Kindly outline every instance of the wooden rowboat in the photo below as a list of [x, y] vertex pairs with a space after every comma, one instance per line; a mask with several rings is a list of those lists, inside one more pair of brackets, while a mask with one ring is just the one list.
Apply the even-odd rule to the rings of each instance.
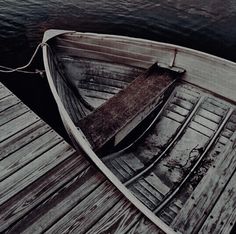
[[[224, 233], [229, 233], [232, 229], [236, 217], [234, 209], [223, 210], [218, 207], [222, 206], [221, 196], [236, 168], [236, 163], [232, 160], [235, 153], [236, 105], [236, 64], [226, 60], [201, 52], [173, 45], [146, 40], [119, 36], [56, 30], [47, 30], [44, 36], [43, 52], [45, 69], [51, 90], [57, 103], [64, 125], [75, 146], [82, 150], [120, 191], [145, 215], [165, 233], [209, 233], [203, 231], [210, 230], [217, 234], [220, 217], [230, 217], [228, 226], [224, 228]], [[213, 222], [207, 220], [213, 219], [211, 213], [213, 209], [218, 209], [217, 221]], [[221, 187], [219, 178], [224, 178], [225, 185]]]

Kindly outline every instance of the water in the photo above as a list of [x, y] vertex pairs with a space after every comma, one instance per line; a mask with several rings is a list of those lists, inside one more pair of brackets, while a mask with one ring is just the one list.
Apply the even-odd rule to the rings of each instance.
[[[207, 52], [236, 62], [236, 0], [187, 0], [141, 0], [104, 0], [100, 1], [90, 0], [86, 1], [78, 0], [69, 0], [65, 1], [57, 0], [27, 0], [23, 1], [9, 0], [2, 1], [0, 3], [0, 65], [4, 65], [12, 67], [24, 65], [29, 59], [32, 54], [34, 49], [41, 40], [45, 30], [51, 28], [116, 34], [144, 38], [176, 44]], [[0, 74], [0, 80], [6, 85], [15, 93], [40, 116], [61, 134], [65, 136], [61, 121], [49, 89], [46, 80], [36, 75], [28, 75], [16, 74], [8, 75]], [[40, 53], [31, 68], [43, 68], [42, 58]]]

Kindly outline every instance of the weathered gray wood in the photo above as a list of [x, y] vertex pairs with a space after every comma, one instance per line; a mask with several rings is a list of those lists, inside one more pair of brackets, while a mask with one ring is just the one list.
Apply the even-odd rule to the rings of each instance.
[[21, 115], [27, 112], [28, 110], [29, 112], [29, 108], [22, 103], [19, 103], [11, 107], [4, 111], [4, 114], [1, 115], [0, 122], [0, 126], [4, 124]]
[[236, 173], [234, 173], [234, 174], [227, 185], [219, 199], [212, 210], [208, 216], [199, 232], [199, 234], [209, 233], [230, 234], [234, 225], [235, 225], [236, 219], [236, 189], [235, 185], [236, 177]]
[[4, 180], [6, 178], [27, 164], [34, 160], [42, 154], [46, 152], [52, 148], [59, 143], [62, 139], [57, 133], [52, 130], [51, 131], [46, 133], [28, 144], [21, 148], [17, 151], [13, 153], [6, 158], [1, 161], [0, 166], [0, 181]]
[[217, 129], [219, 124], [215, 123], [212, 121], [208, 119], [206, 119], [206, 118], [199, 115], [197, 115], [194, 119], [194, 121], [214, 131]]
[[152, 233], [159, 234], [164, 234], [164, 232], [163, 232], [159, 229], [153, 224], [152, 223], [147, 221], [147, 219], [143, 217], [144, 218], [142, 218], [126, 233], [131, 234], [146, 234], [144, 233], [148, 234]]
[[143, 115], [148, 115], [156, 106], [163, 92], [172, 84], [175, 74], [165, 71], [157, 67], [157, 65], [153, 65], [148, 71], [137, 78], [125, 89], [121, 91], [115, 96], [111, 98], [108, 102], [97, 109], [91, 114], [79, 122], [79, 126], [88, 138], [95, 149], [99, 148], [103, 145], [115, 135], [119, 133], [120, 137], [119, 142], [124, 137], [123, 135], [128, 133], [133, 127], [137, 126], [144, 117]]
[[142, 71], [142, 69], [130, 66], [123, 64], [117, 64], [109, 62], [105, 62], [100, 60], [89, 59], [79, 58], [81, 57], [73, 58], [68, 58], [68, 56], [60, 57], [59, 55], [58, 59], [62, 63], [66, 73], [67, 73], [76, 85], [78, 88], [80, 83], [88, 80], [92, 81], [96, 81], [95, 83], [101, 84], [105, 84], [111, 86], [122, 88], [126, 87], [126, 84], [130, 83], [133, 79], [135, 77]]
[[103, 100], [107, 100], [113, 97], [115, 95], [107, 93], [98, 91], [84, 89], [80, 89], [80, 90], [85, 96], [97, 98]]
[[[140, 55], [145, 54], [150, 55], [151, 58], [154, 53], [156, 57], [160, 57], [161, 56], [163, 60], [161, 61], [169, 64], [170, 62], [170, 57], [173, 53], [173, 49], [171, 50], [167, 50], [163, 51], [154, 49], [155, 45], [149, 46], [151, 45], [146, 45], [146, 43], [137, 43], [137, 42], [133, 40], [132, 41], [125, 39], [127, 40], [116, 38], [112, 38], [104, 37], [101, 41], [101, 36], [97, 35], [96, 37], [89, 35], [83, 35], [81, 36], [79, 42], [78, 38], [71, 36], [73, 37], [67, 37], [67, 35], [65, 36], [66, 40], [70, 40], [77, 41], [80, 43], [93, 44], [98, 45], [102, 48], [107, 47], [116, 48], [127, 52], [127, 53], [126, 57], [131, 51], [131, 54], [135, 53], [135, 57], [140, 57], [137, 55], [142, 54]], [[147, 57], [146, 59], [141, 61], [150, 61], [150, 59], [147, 60]], [[154, 63], [155, 59], [153, 59]]]
[[47, 125], [42, 121], [38, 121], [33, 124], [29, 126], [17, 133], [13, 135], [7, 139], [2, 142], [0, 142], [0, 149], [1, 147], [0, 156], [0, 160], [1, 160], [6, 157], [10, 154], [16, 151], [20, 148], [25, 146], [25, 145], [29, 143], [41, 135], [50, 130], [50, 127]]
[[[46, 173], [33, 183], [12, 197], [2, 205], [0, 207], [0, 231], [4, 230], [8, 227], [14, 222], [22, 217], [36, 206], [43, 202], [46, 198], [50, 196], [54, 193], [61, 187], [77, 176], [82, 171], [89, 165], [88, 161], [85, 161], [83, 157], [75, 153], [62, 163], [58, 165], [51, 170]], [[35, 222], [34, 218], [30, 215], [25, 217], [31, 219]], [[24, 225], [24, 219], [23, 221], [23, 225], [22, 229], [26, 228]]]
[[[188, 72], [184, 78], [187, 81], [231, 99], [235, 101], [235, 97], [236, 83], [234, 78], [235, 76], [235, 63], [204, 53], [173, 45], [146, 40], [127, 37], [123, 37], [111, 35], [88, 34], [80, 33], [66, 34], [67, 39], [81, 42], [89, 43], [102, 46], [116, 48], [127, 52], [127, 58], [130, 52], [134, 51], [140, 54], [150, 55], [150, 59], [143, 60], [135, 63], [131, 61], [122, 59], [125, 57], [108, 58], [110, 56], [101, 56], [100, 59], [107, 59], [119, 63], [125, 63], [129, 65], [135, 64], [137, 66], [146, 68], [157, 60], [162, 63], [169, 64], [173, 63], [174, 51], [178, 50], [175, 61], [175, 66], [180, 67], [184, 67]], [[95, 58], [92, 53], [90, 53], [91, 58]], [[82, 54], [86, 57], [87, 53], [85, 52]], [[79, 55], [80, 51], [76, 54]]]
[[[12, 233], [39, 233], [47, 229], [77, 205], [83, 208], [86, 204], [91, 207], [89, 214], [96, 211], [95, 219], [91, 219], [91, 215], [85, 216], [90, 221], [85, 223], [91, 225], [99, 219], [116, 204], [121, 195], [109, 182], [104, 182], [107, 183], [100, 195], [91, 192], [105, 180], [104, 176], [93, 168], [87, 166], [90, 164], [82, 157], [76, 154], [74, 150], [67, 144], [53, 131], [33, 113], [29, 112], [25, 113], [28, 108], [21, 103], [15, 103], [5, 108], [3, 125], [2, 129], [5, 136], [0, 144], [2, 150], [1, 154], [0, 191], [0, 233], [10, 227], [7, 232]], [[137, 220], [132, 218], [135, 213], [139, 218], [140, 213], [136, 208], [129, 209], [130, 203], [126, 200], [126, 213], [124, 218], [131, 217], [125, 222], [132, 223]], [[94, 200], [97, 195], [99, 208]], [[130, 226], [125, 224], [124, 227], [127, 231]], [[12, 127], [15, 131], [9, 131]], [[81, 216], [84, 215], [82, 210]]]
[[72, 149], [66, 142], [61, 142], [51, 149], [46, 152], [38, 158], [30, 163], [20, 170], [19, 170], [12, 175], [1, 182], [0, 183], [0, 204], [2, 204], [20, 191], [46, 173], [51, 169], [69, 157], [74, 153], [74, 149]]
[[[58, 42], [59, 40], [60, 47], [67, 47], [72, 48], [77, 50], [78, 49], [84, 50], [90, 52], [90, 51], [100, 53], [105, 53], [113, 55], [120, 57], [124, 57], [127, 56], [127, 51], [122, 48], [121, 50], [113, 46], [109, 47], [105, 46], [101, 46], [96, 44], [85, 43], [71, 40], [60, 40], [59, 38]], [[150, 60], [151, 55], [137, 53], [137, 51], [130, 51], [129, 49], [129, 55], [131, 58], [143, 60]]]
[[80, 84], [80, 88], [89, 90], [100, 91], [110, 94], [114, 94], [113, 95], [118, 93], [121, 89], [122, 88], [113, 87], [101, 84], [97, 84], [89, 81], [85, 82], [84, 82]]
[[135, 208], [130, 204], [130, 202], [125, 199], [122, 199], [109, 211], [96, 223], [91, 227], [92, 228], [85, 233], [88, 234], [92, 234], [107, 233], [120, 234], [125, 233], [140, 219], [141, 215], [141, 213]]
[[205, 109], [201, 109], [198, 113], [199, 115], [206, 118], [207, 119], [214, 121], [215, 123], [219, 123], [221, 119], [221, 116], [215, 114]]
[[215, 203], [224, 189], [233, 172], [235, 171], [236, 167], [236, 159], [235, 155], [236, 151], [235, 145], [236, 137], [236, 131], [231, 138], [224, 151], [219, 155], [219, 159], [214, 166], [210, 168], [205, 176], [198, 185], [194, 191], [191, 196], [187, 201], [184, 206], [171, 225], [175, 229], [181, 232], [186, 233], [197, 233], [215, 204]]
[[8, 233], [25, 233], [32, 234], [41, 233], [46, 230], [55, 223], [85, 198], [105, 180], [105, 177], [94, 168], [92, 167], [88, 167], [82, 171], [71, 180], [54, 194], [34, 209], [27, 215], [9, 230]]
[[137, 58], [133, 58], [128, 56], [120, 57], [116, 55], [108, 53], [94, 51], [81, 49], [72, 48], [72, 47], [59, 46], [58, 48], [57, 46], [57, 52], [58, 56], [62, 56], [65, 54], [69, 56], [79, 56], [79, 57], [105, 61], [108, 62], [112, 62], [117, 64], [122, 63], [127, 64], [134, 67], [148, 68], [149, 66], [155, 62], [156, 62], [156, 57], [152, 56], [149, 57], [150, 62], [144, 60], [140, 60], [137, 56]]
[[110, 182], [106, 181], [100, 186], [92, 193], [88, 196], [61, 219], [49, 229], [46, 233], [57, 233], [62, 232], [79, 233], [83, 233], [87, 230], [103, 216], [105, 215], [107, 211], [111, 208], [117, 203], [121, 196], [121, 195], [114, 187]]
[[5, 87], [4, 87], [0, 89], [0, 99], [1, 99], [10, 95], [12, 93]]
[[17, 97], [12, 94], [0, 100], [0, 115], [1, 117], [5, 114], [1, 113], [1, 112], [10, 107], [14, 105], [15, 105], [21, 101], [17, 98]]
[[24, 114], [16, 118], [9, 122], [4, 125], [0, 126], [0, 131], [1, 133], [0, 138], [0, 142], [10, 137], [20, 131], [34, 123], [39, 120], [39, 117], [34, 114], [33, 112], [29, 111]]

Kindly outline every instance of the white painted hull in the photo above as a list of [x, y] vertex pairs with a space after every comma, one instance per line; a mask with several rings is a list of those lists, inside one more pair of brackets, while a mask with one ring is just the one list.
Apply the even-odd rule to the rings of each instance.
[[[172, 225], [185, 203], [191, 195], [191, 190], [178, 197], [174, 197], [184, 184], [187, 189], [186, 181], [193, 177], [189, 158], [195, 149], [199, 153], [194, 162], [199, 163], [192, 165], [195, 171], [205, 158], [210, 157], [219, 145], [227, 145], [236, 129], [234, 125], [236, 96], [236, 64], [226, 60], [204, 53], [173, 45], [146, 40], [119, 36], [85, 33], [70, 32], [57, 30], [50, 30], [45, 33], [44, 40], [45, 44], [43, 51], [45, 67], [50, 87], [58, 106], [64, 124], [75, 146], [83, 150], [115, 186], [139, 209], [154, 223], [166, 233], [174, 233]], [[182, 80], [176, 87], [171, 98], [170, 98], [150, 131], [142, 137], [137, 146], [136, 141], [125, 149], [105, 157], [102, 161], [94, 152], [84, 133], [79, 128], [80, 120], [91, 114], [95, 110], [120, 91], [125, 88], [145, 69], [156, 62], [166, 68], [178, 70], [185, 70]], [[182, 202], [180, 208], [172, 218], [166, 218], [161, 211], [171, 199]], [[189, 176], [183, 177], [186, 168], [190, 170]], [[150, 186], [156, 186], [157, 191], [151, 190]], [[169, 165], [170, 161], [175, 161], [174, 165]], [[226, 132], [233, 132], [225, 137]], [[207, 170], [213, 165], [209, 163]], [[227, 126], [232, 126], [231, 121], [233, 125], [232, 130]], [[155, 183], [152, 175], [155, 174]], [[157, 197], [152, 198], [155, 193]], [[146, 194], [148, 189], [150, 194]], [[166, 208], [171, 209], [170, 205]], [[193, 182], [188, 185], [192, 186]]]

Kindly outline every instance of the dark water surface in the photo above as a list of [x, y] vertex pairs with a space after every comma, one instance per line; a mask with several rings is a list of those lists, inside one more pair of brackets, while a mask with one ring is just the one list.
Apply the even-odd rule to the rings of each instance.
[[[108, 33], [144, 38], [176, 44], [207, 52], [236, 62], [236, 0], [187, 0], [131, 0], [104, 0], [100, 1], [90, 0], [86, 1], [78, 0], [69, 0], [65, 1], [57, 0], [27, 0], [23, 1], [15, 0], [2, 0], [0, 3], [0, 65], [13, 67], [23, 65], [27, 63], [35, 48], [42, 38], [43, 32], [47, 29], [54, 28], [81, 31]], [[6, 85], [39, 115], [62, 135], [64, 135], [64, 133], [57, 109], [47, 85], [46, 79], [36, 75], [30, 75], [16, 74], [6, 75], [0, 73], [0, 80]], [[40, 52], [30, 69], [39, 68], [43, 69], [42, 57]]]

